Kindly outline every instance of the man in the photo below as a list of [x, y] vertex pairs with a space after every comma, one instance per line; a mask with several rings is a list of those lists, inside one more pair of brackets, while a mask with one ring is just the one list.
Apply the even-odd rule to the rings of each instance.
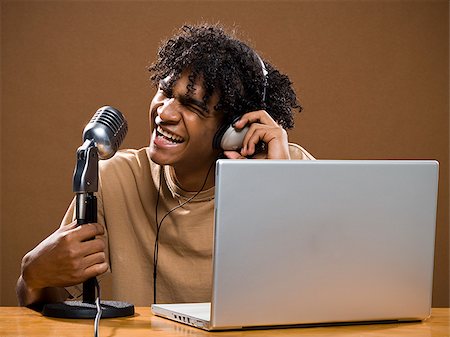
[[[313, 159], [310, 155], [299, 146], [288, 143], [286, 130], [293, 127], [293, 110], [301, 110], [290, 81], [243, 42], [228, 34], [218, 25], [184, 26], [177, 35], [165, 42], [159, 51], [157, 62], [150, 67], [151, 79], [159, 88], [151, 103], [149, 114], [152, 133], [149, 148], [119, 151], [112, 159], [100, 162], [98, 202], [98, 223], [77, 226], [74, 217], [74, 202], [70, 206], [59, 229], [23, 257], [22, 271], [17, 284], [17, 293], [21, 306], [63, 300], [70, 295], [78, 296], [76, 285], [91, 277], [103, 275], [109, 269], [114, 299], [127, 301], [139, 305], [149, 305], [152, 301], [165, 302], [209, 302], [211, 290], [214, 193], [214, 167], [216, 159], [221, 156], [232, 159], [262, 158], [273, 159]], [[250, 126], [239, 151], [225, 151], [212, 144], [218, 130], [231, 123], [238, 130]]]

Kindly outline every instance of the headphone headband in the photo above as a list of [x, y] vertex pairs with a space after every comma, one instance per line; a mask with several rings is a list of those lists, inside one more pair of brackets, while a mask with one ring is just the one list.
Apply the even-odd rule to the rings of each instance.
[[[222, 144], [225, 133], [227, 133], [226, 139], [230, 137], [227, 132], [231, 128], [233, 128], [233, 124], [242, 116], [229, 116], [227, 121], [219, 128], [215, 135], [213, 139], [213, 148], [218, 149], [222, 148]], [[262, 97], [263, 109], [266, 102], [266, 91], [268, 84], [268, 72], [263, 60], [254, 50], [255, 57], [260, 61], [261, 68], [263, 75], [263, 88]], [[233, 138], [233, 142], [238, 140], [234, 139]], [[239, 138], [243, 136], [237, 137]]]
[[266, 91], [268, 84], [268, 72], [263, 60], [262, 59], [256, 52], [254, 52], [259, 61], [261, 65], [262, 72], [264, 77], [264, 79], [263, 86], [264, 84], [263, 91], [262, 100], [265, 105], [266, 97]]

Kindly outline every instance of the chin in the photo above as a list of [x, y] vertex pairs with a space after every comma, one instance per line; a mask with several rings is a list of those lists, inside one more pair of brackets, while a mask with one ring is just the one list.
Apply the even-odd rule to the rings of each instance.
[[150, 159], [154, 162], [159, 165], [163, 165], [167, 164], [159, 153], [153, 144], [154, 143], [150, 143], [148, 152]]
[[175, 156], [171, 154], [164, 153], [164, 151], [159, 150], [155, 145], [151, 144], [150, 144], [148, 153], [151, 160], [155, 163], [159, 165], [170, 165], [172, 166], [177, 163], [178, 159], [178, 156]]

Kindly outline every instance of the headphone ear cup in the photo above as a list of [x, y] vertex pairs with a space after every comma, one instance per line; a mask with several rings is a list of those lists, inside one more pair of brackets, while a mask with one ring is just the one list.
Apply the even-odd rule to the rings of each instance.
[[231, 125], [228, 126], [219, 139], [219, 136], [217, 140], [219, 143], [220, 148], [224, 151], [237, 151], [242, 148], [244, 138], [249, 128], [248, 125], [242, 129], [237, 129]]
[[214, 136], [213, 141], [213, 148], [216, 149], [221, 149], [221, 144], [224, 134], [231, 125], [232, 124], [227, 123], [219, 127], [219, 128]]
[[233, 126], [240, 118], [242, 116], [237, 116], [231, 120], [231, 122], [226, 123], [221, 126], [216, 133], [213, 139], [213, 149], [220, 149], [224, 151], [236, 151], [242, 148], [243, 140], [249, 128], [250, 127], [246, 126], [242, 129], [237, 129]]

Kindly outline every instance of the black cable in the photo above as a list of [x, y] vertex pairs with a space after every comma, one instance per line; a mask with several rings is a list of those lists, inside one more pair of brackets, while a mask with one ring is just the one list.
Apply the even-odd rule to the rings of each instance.
[[159, 233], [160, 227], [158, 223], [158, 208], [160, 197], [160, 192], [162, 184], [163, 172], [164, 167], [160, 166], [159, 184], [155, 209], [155, 220], [156, 228], [157, 228], [154, 247], [153, 262], [153, 287], [154, 299], [154, 303], [156, 303], [156, 288], [157, 268], [157, 261], [158, 249]]
[[153, 282], [154, 302], [156, 305], [157, 293], [157, 266], [158, 262], [159, 240], [159, 236], [161, 227], [163, 222], [168, 215], [177, 209], [183, 206], [192, 201], [195, 197], [199, 195], [205, 186], [211, 170], [217, 160], [214, 160], [208, 169], [207, 174], [203, 183], [200, 189], [191, 197], [182, 203], [176, 206], [167, 212], [158, 224], [158, 218], [157, 214], [160, 196], [160, 192], [162, 183], [163, 171], [164, 168], [161, 166], [160, 174], [160, 178], [157, 197], [155, 213], [155, 221], [157, 228], [155, 242], [154, 246], [153, 273]]
[[96, 304], [97, 312], [94, 323], [94, 337], [99, 337], [99, 323], [101, 318], [102, 312], [101, 304], [100, 299], [100, 286], [98, 281], [95, 277], [95, 286], [97, 291], [97, 295], [95, 303]]

